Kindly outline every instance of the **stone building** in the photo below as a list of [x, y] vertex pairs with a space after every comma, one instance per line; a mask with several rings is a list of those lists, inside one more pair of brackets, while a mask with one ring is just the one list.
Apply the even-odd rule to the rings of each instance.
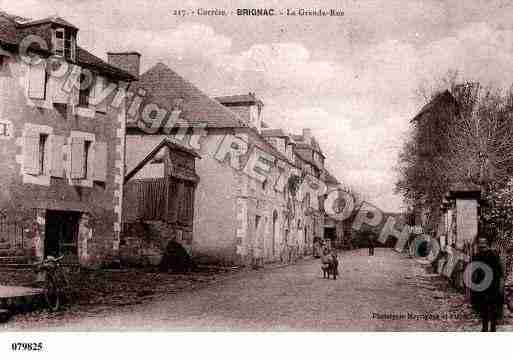
[[[324, 195], [327, 191], [338, 187], [339, 183], [334, 177], [329, 174], [324, 165], [325, 157], [317, 141], [312, 135], [310, 129], [303, 129], [302, 135], [287, 135], [282, 129], [262, 129], [262, 135], [276, 148], [299, 168], [301, 172], [306, 179], [314, 179], [321, 184], [323, 190], [319, 191], [323, 195], [318, 197], [309, 193], [300, 193], [299, 198], [302, 204], [302, 218], [298, 219], [303, 221], [299, 225], [302, 231], [297, 235], [301, 244], [301, 251], [305, 254], [311, 254], [313, 249], [314, 238], [327, 239], [334, 242], [343, 236], [341, 233], [337, 234], [336, 227], [336, 223], [328, 218], [323, 208], [324, 202]], [[341, 231], [340, 224], [338, 224], [339, 232]]]
[[[338, 248], [347, 249], [351, 249], [351, 239], [349, 234], [347, 233], [349, 228], [346, 229], [344, 225], [344, 221], [337, 220], [326, 213], [326, 209], [324, 208], [325, 198], [323, 198], [322, 201], [323, 227], [323, 238], [329, 240], [333, 247]], [[327, 187], [327, 193], [334, 191], [339, 191], [341, 183], [326, 169], [324, 169], [324, 181]], [[333, 205], [339, 205], [337, 203]]]
[[[78, 45], [77, 36], [79, 29], [63, 19], [56, 17], [33, 21], [0, 13], [0, 132], [0, 227], [1, 262], [26, 262], [49, 255], [58, 256], [64, 255], [68, 261], [96, 267], [118, 255], [124, 167], [125, 105], [124, 84], [134, 79], [132, 75], [103, 61]], [[18, 51], [27, 38], [30, 43], [31, 57]]]
[[301, 177], [301, 171], [292, 160], [292, 148], [288, 147], [290, 157], [283, 154], [266, 140], [260, 132], [262, 103], [252, 95], [232, 98], [228, 107], [211, 98], [163, 64], [159, 63], [140, 76], [138, 81], [133, 83], [130, 89], [133, 93], [144, 94], [139, 110], [127, 125], [127, 161], [141, 153], [147, 153], [165, 138], [197, 151], [201, 158], [196, 160], [196, 173], [201, 180], [197, 184], [195, 194], [192, 254], [197, 261], [222, 264], [246, 264], [279, 260], [293, 250], [298, 254], [305, 221], [299, 197], [291, 198], [288, 192], [288, 179], [293, 174]]

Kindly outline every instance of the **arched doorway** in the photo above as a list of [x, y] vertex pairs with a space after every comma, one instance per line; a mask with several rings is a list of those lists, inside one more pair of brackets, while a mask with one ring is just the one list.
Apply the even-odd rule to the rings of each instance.
[[275, 209], [273, 213], [272, 232], [272, 239], [271, 245], [272, 247], [271, 252], [273, 259], [275, 255], [276, 241], [276, 236], [278, 232], [278, 214], [276, 210]]

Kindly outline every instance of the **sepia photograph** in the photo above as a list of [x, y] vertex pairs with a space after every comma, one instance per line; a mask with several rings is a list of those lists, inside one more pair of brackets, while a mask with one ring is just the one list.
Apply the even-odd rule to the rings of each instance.
[[[57, 341], [79, 344], [85, 354], [102, 333], [118, 334], [117, 343], [133, 343], [137, 338], [187, 338], [190, 351], [208, 334], [221, 333], [217, 345], [239, 333], [299, 335], [292, 342], [312, 341], [307, 356], [332, 354], [314, 351], [326, 340], [347, 341], [359, 332], [360, 347], [374, 339], [365, 335], [422, 332], [421, 339], [440, 332], [512, 332], [513, 324], [513, 6], [509, 1], [389, 0], [269, 1], [185, 0], [0, 0], [0, 342], [7, 355], [57, 350]], [[244, 339], [244, 346], [260, 347], [258, 336]], [[92, 334], [86, 341], [77, 335], [85, 332]]]

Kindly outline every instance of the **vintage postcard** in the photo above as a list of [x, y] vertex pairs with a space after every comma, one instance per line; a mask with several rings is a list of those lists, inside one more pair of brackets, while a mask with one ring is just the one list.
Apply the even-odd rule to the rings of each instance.
[[[513, 5], [506, 1], [396, 0], [297, 1], [1, 0], [0, 11], [0, 326], [4, 333], [99, 332], [448, 332], [512, 331], [513, 320]], [[8, 352], [46, 352], [47, 343], [36, 335], [30, 340], [8, 341]]]

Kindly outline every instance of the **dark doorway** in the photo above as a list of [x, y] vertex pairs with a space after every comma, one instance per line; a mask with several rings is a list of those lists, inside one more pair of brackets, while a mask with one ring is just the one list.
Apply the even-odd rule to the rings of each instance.
[[335, 228], [327, 227], [328, 228], [324, 228], [324, 238], [334, 240], [336, 237], [336, 230]]
[[45, 256], [51, 256], [58, 257], [64, 255], [68, 261], [78, 261], [78, 233], [80, 214], [79, 212], [67, 211], [61, 211], [47, 210], [46, 217], [45, 242]]
[[275, 255], [276, 241], [276, 237], [279, 229], [278, 226], [278, 214], [276, 210], [274, 210], [273, 215], [272, 235], [272, 251], [271, 251], [273, 258]]
[[324, 239], [328, 240], [333, 247], [335, 245], [336, 237], [336, 228], [334, 227], [325, 227], [324, 230]]

